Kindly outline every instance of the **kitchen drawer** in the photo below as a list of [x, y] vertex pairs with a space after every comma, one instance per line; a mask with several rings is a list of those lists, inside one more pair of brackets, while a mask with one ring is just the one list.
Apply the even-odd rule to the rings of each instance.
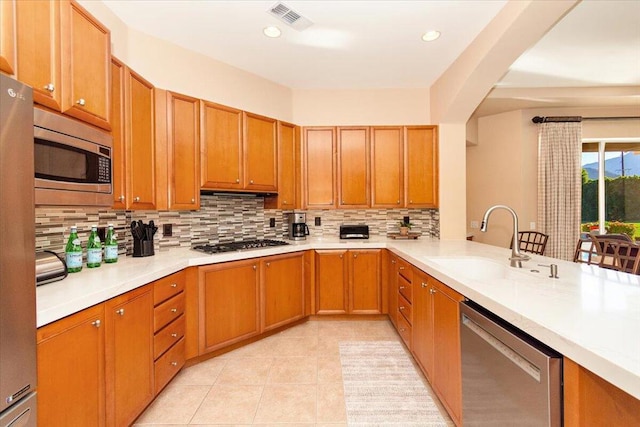
[[411, 349], [411, 344], [412, 328], [403, 315], [398, 311], [397, 320], [397, 330], [408, 349]]
[[169, 348], [183, 337], [185, 333], [185, 316], [183, 314], [164, 328], [155, 334], [154, 339], [154, 360], [166, 352]]
[[413, 300], [412, 295], [412, 283], [407, 281], [403, 277], [399, 276], [397, 281], [398, 285], [398, 292], [411, 304]]
[[184, 313], [185, 305], [184, 292], [182, 292], [177, 295], [155, 307], [154, 312], [154, 332], [157, 332], [172, 321]]
[[398, 294], [398, 312], [400, 312], [404, 317], [406, 321], [410, 324], [412, 324], [412, 305], [400, 294]]
[[399, 275], [404, 278], [410, 283], [411, 283], [413, 278], [413, 274], [412, 265], [403, 259], [399, 258], [398, 257], [398, 261], [397, 266]]
[[155, 306], [164, 301], [183, 291], [185, 287], [185, 276], [184, 272], [178, 272], [180, 273], [173, 274], [157, 280], [153, 284], [154, 306]]
[[181, 369], [185, 362], [185, 340], [182, 338], [162, 356], [156, 361], [154, 366], [155, 370], [155, 391], [157, 395], [166, 385]]

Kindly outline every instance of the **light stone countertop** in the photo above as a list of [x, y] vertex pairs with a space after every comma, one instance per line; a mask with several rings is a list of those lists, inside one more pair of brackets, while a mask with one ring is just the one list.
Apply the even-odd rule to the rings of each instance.
[[[174, 249], [144, 258], [120, 257], [116, 264], [104, 264], [98, 269], [85, 268], [79, 273], [71, 274], [64, 280], [37, 287], [37, 323], [39, 327], [188, 267], [315, 249], [387, 248], [445, 284], [635, 397], [640, 399], [640, 277], [599, 268], [535, 255], [520, 269], [509, 268], [510, 250], [474, 242], [421, 239], [409, 241], [380, 238], [363, 241], [341, 241], [336, 238], [317, 238], [285, 246], [213, 255], [209, 255], [188, 249]], [[549, 267], [537, 265], [558, 264], [558, 279], [549, 278]]]

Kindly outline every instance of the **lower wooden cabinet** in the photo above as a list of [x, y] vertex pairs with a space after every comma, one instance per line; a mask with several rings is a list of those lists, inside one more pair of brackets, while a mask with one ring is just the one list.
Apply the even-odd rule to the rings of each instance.
[[303, 318], [305, 314], [305, 298], [304, 287], [303, 252], [294, 253], [250, 260], [224, 263], [199, 268], [199, 355], [213, 351]]
[[563, 361], [564, 407], [564, 425], [568, 427], [581, 426], [640, 426], [640, 401], [569, 359], [565, 357]]
[[200, 304], [200, 354], [204, 354], [256, 335], [260, 333], [259, 302], [258, 260], [249, 260], [213, 265], [200, 268], [199, 276], [200, 288], [199, 292]]
[[377, 249], [371, 250], [315, 250], [316, 314], [377, 314], [382, 313], [382, 296], [380, 270], [381, 251]]
[[461, 360], [459, 330], [459, 303], [464, 299], [462, 295], [418, 269], [413, 267], [412, 339], [410, 350], [437, 395], [456, 425], [460, 425], [462, 417]]
[[147, 285], [111, 300], [105, 303], [106, 363], [106, 376], [107, 426], [124, 426], [132, 424], [139, 414], [154, 399], [153, 344], [153, 299], [151, 286]]
[[104, 356], [105, 328], [104, 304], [100, 304], [42, 327], [37, 330], [38, 406], [38, 425], [43, 427], [50, 426], [105, 426], [105, 360]]
[[262, 309], [261, 326], [261, 331], [267, 331], [303, 318], [305, 305], [304, 292], [303, 259], [303, 253], [295, 253], [271, 257], [260, 262], [261, 286], [261, 305]]

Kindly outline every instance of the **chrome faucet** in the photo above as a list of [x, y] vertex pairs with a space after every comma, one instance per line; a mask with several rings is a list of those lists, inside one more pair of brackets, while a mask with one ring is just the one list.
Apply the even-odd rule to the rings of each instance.
[[522, 268], [522, 261], [530, 260], [530, 256], [521, 253], [519, 249], [518, 238], [518, 218], [516, 212], [506, 205], [496, 205], [489, 208], [485, 213], [480, 228], [481, 232], [486, 232], [487, 230], [489, 216], [495, 209], [504, 209], [511, 213], [513, 220], [513, 231], [512, 252], [510, 259], [509, 257], [511, 267], [515, 267]]

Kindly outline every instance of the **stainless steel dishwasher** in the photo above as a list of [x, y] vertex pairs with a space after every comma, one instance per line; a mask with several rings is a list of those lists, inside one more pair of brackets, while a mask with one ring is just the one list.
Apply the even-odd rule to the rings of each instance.
[[463, 421], [463, 426], [562, 426], [562, 356], [558, 353], [471, 301], [461, 302], [460, 338], [461, 342]]

